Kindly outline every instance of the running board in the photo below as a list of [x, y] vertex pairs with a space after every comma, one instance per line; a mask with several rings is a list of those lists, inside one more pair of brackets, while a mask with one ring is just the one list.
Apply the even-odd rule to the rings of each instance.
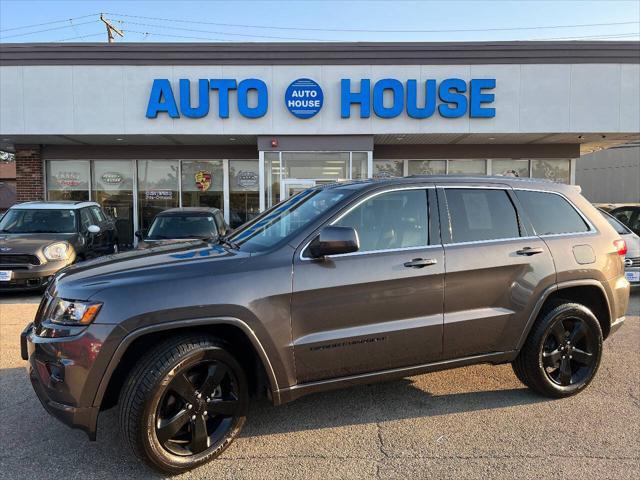
[[429, 363], [415, 366], [392, 369], [318, 381], [301, 384], [279, 390], [275, 398], [280, 398], [276, 404], [283, 404], [297, 399], [308, 394], [359, 385], [399, 379], [410, 376], [482, 363], [500, 364], [512, 361], [518, 353], [516, 350], [506, 352], [497, 352]]

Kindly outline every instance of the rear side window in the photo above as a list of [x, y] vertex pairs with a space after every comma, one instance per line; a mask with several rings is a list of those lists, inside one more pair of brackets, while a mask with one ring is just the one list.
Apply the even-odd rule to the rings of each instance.
[[498, 189], [445, 189], [451, 224], [452, 243], [513, 238], [520, 237], [519, 225], [516, 211], [506, 191]]
[[516, 191], [517, 196], [534, 227], [536, 234], [541, 235], [547, 235], [585, 232], [589, 231], [589, 227], [573, 206], [565, 199], [559, 195], [550, 193], [529, 191]]

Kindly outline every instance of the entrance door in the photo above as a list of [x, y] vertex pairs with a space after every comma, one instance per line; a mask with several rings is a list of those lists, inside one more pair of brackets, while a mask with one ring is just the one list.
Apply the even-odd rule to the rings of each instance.
[[316, 181], [309, 179], [286, 179], [281, 182], [281, 188], [280, 197], [281, 201], [285, 200], [289, 198], [299, 192], [312, 187], [316, 186]]

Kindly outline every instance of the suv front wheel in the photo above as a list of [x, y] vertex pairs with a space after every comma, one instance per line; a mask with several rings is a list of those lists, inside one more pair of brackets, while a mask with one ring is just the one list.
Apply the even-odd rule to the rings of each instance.
[[512, 364], [516, 376], [527, 386], [537, 392], [549, 397], [562, 398], [577, 394], [591, 382], [599, 366], [602, 352], [603, 336], [599, 322], [590, 310], [584, 306], [576, 303], [561, 302], [554, 307], [544, 310], [538, 318], [518, 356]]
[[246, 376], [242, 368], [232, 355], [225, 343], [211, 337], [185, 335], [163, 342], [144, 356], [134, 368], [123, 387], [120, 398], [120, 427], [123, 435], [137, 457], [160, 471], [175, 474], [198, 466], [216, 457], [224, 451], [239, 433], [245, 421], [248, 399], [248, 392]]

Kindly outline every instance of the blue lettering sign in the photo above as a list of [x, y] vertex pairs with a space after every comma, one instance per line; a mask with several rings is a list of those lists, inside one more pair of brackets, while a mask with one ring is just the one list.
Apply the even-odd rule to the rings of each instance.
[[370, 114], [370, 79], [360, 79], [360, 92], [351, 92], [351, 79], [341, 79], [341, 118], [350, 118], [351, 104], [360, 104], [360, 118], [369, 118]]
[[198, 82], [198, 89], [199, 93], [198, 102], [198, 107], [194, 108], [191, 106], [190, 85], [190, 81], [187, 79], [179, 79], [180, 95], [180, 110], [185, 117], [194, 118], [201, 118], [207, 115], [209, 111], [209, 82], [201, 78]]
[[295, 116], [302, 119], [310, 118], [316, 115], [322, 107], [323, 103], [323, 92], [320, 86], [313, 80], [306, 78], [300, 78], [291, 83], [285, 92], [285, 105], [290, 112]]
[[[467, 115], [471, 118], [492, 118], [496, 116], [496, 109], [490, 105], [495, 101], [495, 95], [491, 91], [496, 87], [496, 79], [472, 79], [468, 82], [458, 78], [448, 78], [438, 82], [432, 78], [422, 81], [410, 78], [404, 83], [396, 78], [385, 78], [372, 83], [369, 78], [359, 79], [359, 87], [352, 87], [351, 79], [341, 79], [340, 104], [342, 118], [350, 118], [352, 106], [358, 107], [359, 118], [370, 118], [372, 108], [378, 118], [395, 118], [405, 113], [409, 118], [424, 119], [432, 117], [436, 111], [444, 118], [459, 118]], [[203, 118], [209, 114], [211, 89], [218, 92], [218, 117], [224, 119], [230, 116], [230, 91], [237, 90], [237, 111], [243, 117], [253, 119], [264, 117], [268, 110], [269, 94], [267, 84], [260, 79], [251, 78], [238, 81], [234, 79], [198, 79], [197, 98], [192, 98], [191, 79], [179, 79], [179, 109], [170, 81], [166, 79], [153, 79], [146, 114], [147, 118], [157, 118], [158, 114], [164, 112], [171, 118]], [[324, 98], [322, 89], [318, 83], [308, 78], [301, 78], [292, 82], [284, 92], [285, 107], [296, 117], [306, 119], [317, 115], [323, 106]]]
[[[406, 108], [407, 115], [411, 118], [421, 119], [428, 118], [436, 112], [436, 95], [440, 102], [437, 108], [440, 115], [445, 118], [459, 118], [468, 113], [469, 117], [487, 118], [495, 117], [495, 109], [483, 106], [494, 101], [494, 94], [482, 92], [495, 87], [495, 79], [474, 79], [469, 82], [469, 88], [466, 81], [455, 78], [443, 79], [438, 86], [433, 79], [425, 80], [425, 99], [424, 106], [418, 106], [418, 87], [417, 80], [413, 79], [407, 80], [405, 98], [405, 86], [397, 79], [383, 79], [376, 82], [373, 87], [373, 101], [374, 113], [381, 118], [393, 118], [399, 116]], [[368, 118], [370, 114], [371, 90], [371, 79], [360, 79], [360, 92], [351, 91], [351, 79], [341, 79], [341, 118], [350, 118], [352, 104], [360, 104], [360, 118]], [[385, 107], [384, 100], [384, 91], [391, 91], [391, 105]]]
[[146, 114], [147, 118], [156, 118], [159, 112], [167, 112], [171, 118], [179, 118], [178, 110], [169, 79], [155, 79], [152, 86]]
[[470, 117], [475, 118], [490, 118], [495, 117], [495, 108], [490, 108], [482, 107], [482, 104], [494, 102], [495, 95], [491, 93], [483, 93], [482, 90], [495, 88], [496, 84], [496, 79], [472, 79], [470, 83]]
[[467, 85], [465, 81], [460, 79], [453, 78], [444, 80], [441, 82], [438, 90], [439, 98], [443, 103], [438, 106], [438, 110], [441, 116], [448, 118], [456, 118], [461, 117], [467, 112], [467, 99], [464, 93], [467, 89]]
[[407, 80], [407, 113], [410, 118], [420, 119], [429, 118], [435, 112], [436, 102], [436, 80], [427, 80], [425, 83], [425, 102], [424, 107], [419, 107], [417, 97], [418, 97], [417, 84], [417, 80]]
[[236, 90], [236, 80], [232, 79], [210, 79], [209, 83], [211, 90], [219, 90], [219, 118], [229, 118], [229, 90]]
[[[241, 81], [238, 85], [238, 109], [241, 115], [247, 118], [260, 118], [266, 114], [268, 107], [268, 92], [266, 84], [262, 80], [254, 79], [248, 79]], [[248, 97], [250, 91], [255, 91], [257, 95], [257, 102], [254, 107], [250, 107]]]
[[[395, 79], [384, 79], [375, 83], [373, 91], [373, 99], [374, 111], [377, 116], [381, 118], [394, 118], [401, 114], [404, 109], [404, 91], [402, 83]], [[384, 101], [384, 91], [389, 90], [392, 94], [391, 101], [391, 106], [385, 108]]]

